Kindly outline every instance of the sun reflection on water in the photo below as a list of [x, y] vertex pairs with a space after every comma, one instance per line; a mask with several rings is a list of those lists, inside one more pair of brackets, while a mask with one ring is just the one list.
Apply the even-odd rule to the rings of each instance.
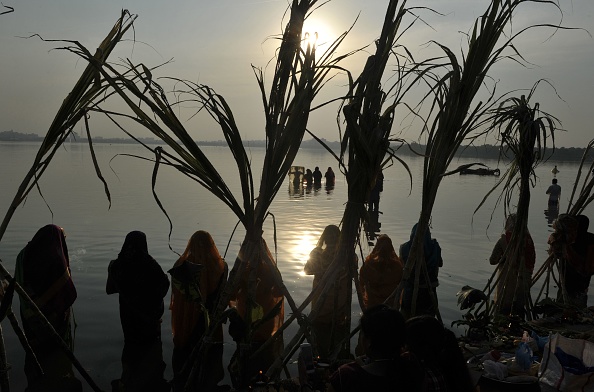
[[[293, 255], [293, 259], [299, 261], [304, 265], [308, 258], [311, 251], [316, 245], [318, 240], [321, 233], [319, 233], [308, 228], [306, 228], [300, 233], [296, 233], [296, 240], [289, 249], [289, 252]], [[297, 275], [303, 276], [307, 275], [303, 272], [303, 268], [301, 267]]]

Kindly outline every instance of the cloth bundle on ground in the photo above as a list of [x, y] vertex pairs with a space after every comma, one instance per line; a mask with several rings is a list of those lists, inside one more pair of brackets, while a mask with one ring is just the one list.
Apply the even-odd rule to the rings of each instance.
[[559, 334], [554, 334], [545, 346], [539, 374], [540, 382], [553, 387], [560, 391], [594, 391], [594, 343], [581, 339], [573, 339], [565, 337]]

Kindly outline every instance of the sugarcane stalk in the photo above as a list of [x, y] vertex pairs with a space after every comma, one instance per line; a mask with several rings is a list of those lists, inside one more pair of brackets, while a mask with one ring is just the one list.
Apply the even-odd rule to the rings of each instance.
[[9, 392], [10, 390], [9, 371], [9, 367], [7, 361], [6, 351], [2, 327], [0, 323], [0, 391], [5, 392]]
[[17, 318], [12, 309], [8, 309], [7, 313], [7, 317], [9, 320], [11, 325], [21, 344], [26, 352], [32, 360], [33, 364], [36, 369], [36, 371], [39, 375], [43, 375], [44, 371], [39, 363], [36, 355], [32, 349], [25, 334], [20, 326]]

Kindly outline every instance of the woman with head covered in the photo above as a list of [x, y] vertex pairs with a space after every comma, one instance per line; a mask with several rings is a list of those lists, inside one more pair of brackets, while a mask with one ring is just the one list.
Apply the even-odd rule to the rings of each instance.
[[[212, 237], [208, 232], [200, 230], [195, 232], [191, 237], [185, 250], [169, 272], [172, 277], [172, 288], [170, 308], [171, 312], [174, 349], [172, 363], [174, 374], [174, 390], [183, 390], [192, 364], [186, 364], [193, 349], [199, 344], [208, 328], [216, 307], [221, 287], [226, 278], [226, 264], [219, 252]], [[216, 329], [212, 340], [207, 348], [206, 361], [209, 365], [204, 379], [196, 381], [201, 389], [210, 390], [223, 378], [224, 372], [222, 363], [223, 343], [223, 335], [222, 326], [218, 325]]]
[[[71, 275], [68, 251], [63, 230], [58, 226], [51, 224], [40, 228], [33, 238], [18, 255], [15, 270], [16, 281], [20, 284], [63, 340], [72, 351], [73, 343], [71, 327], [71, 307], [77, 297], [77, 293]], [[25, 333], [36, 358], [44, 372], [43, 377], [38, 373], [34, 358], [27, 353], [25, 359], [25, 372], [28, 383], [27, 391], [82, 391], [82, 384], [74, 377], [71, 361], [50, 334], [41, 315], [25, 301], [21, 301], [20, 311]]]
[[[348, 338], [347, 331], [347, 325], [348, 315], [350, 311], [348, 297], [352, 293], [349, 289], [349, 273], [347, 260], [339, 260], [337, 267], [339, 271], [332, 289], [328, 290], [322, 294], [319, 290], [312, 298], [312, 309], [318, 308], [317, 316], [312, 321], [312, 329], [319, 356], [323, 359], [330, 359], [334, 357], [348, 355], [342, 346], [339, 353], [335, 350], [339, 344]], [[328, 225], [324, 230], [316, 246], [310, 253], [309, 258], [304, 267], [304, 272], [309, 275], [314, 275], [312, 290], [316, 290], [333, 261], [338, 251], [340, 234], [340, 228], [335, 225]], [[356, 255], [352, 254], [353, 260], [356, 264]]]
[[169, 280], [161, 267], [149, 253], [146, 235], [140, 231], [132, 231], [126, 237], [118, 257], [109, 263], [106, 290], [107, 294], [119, 293], [120, 318], [124, 336], [124, 348], [122, 354], [122, 378], [111, 383], [116, 391], [144, 391], [150, 389], [156, 391], [169, 390], [169, 386], [163, 378], [165, 364], [162, 359], [161, 326], [164, 304], [163, 300], [169, 288]]
[[524, 240], [523, 249], [520, 259], [524, 261], [523, 266], [507, 249], [511, 241], [512, 234], [516, 225], [517, 216], [515, 213], [509, 215], [506, 220], [503, 233], [493, 248], [492, 253], [489, 259], [491, 265], [497, 265], [499, 270], [494, 300], [499, 313], [504, 314], [508, 314], [513, 313], [517, 315], [524, 316], [525, 295], [529, 291], [530, 281], [535, 264], [536, 256], [534, 243], [530, 234], [527, 230]]

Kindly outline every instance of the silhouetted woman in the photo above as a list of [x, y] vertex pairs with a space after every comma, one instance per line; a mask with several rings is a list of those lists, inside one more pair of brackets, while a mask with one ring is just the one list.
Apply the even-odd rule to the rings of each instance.
[[420, 363], [424, 372], [423, 386], [416, 390], [431, 392], [472, 392], [474, 388], [470, 374], [457, 340], [453, 332], [443, 326], [441, 322], [431, 316], [424, 315], [411, 318], [406, 321], [406, 346], [412, 358]]
[[107, 294], [119, 293], [120, 317], [124, 338], [124, 347], [121, 358], [122, 364], [122, 378], [111, 383], [114, 391], [144, 391], [148, 390], [161, 391], [169, 390], [169, 386], [163, 378], [165, 366], [162, 356], [161, 329], [162, 316], [164, 312], [164, 304], [163, 300], [169, 288], [169, 280], [159, 264], [148, 252], [148, 246], [146, 236], [142, 231], [132, 231], [126, 237], [118, 257], [109, 263], [106, 290]]
[[[436, 289], [439, 284], [438, 276], [439, 268], [444, 264], [441, 255], [441, 248], [437, 240], [432, 238], [428, 226], [422, 241], [423, 251], [427, 274], [423, 273], [421, 268], [421, 275], [419, 278], [419, 286], [418, 295], [416, 299], [416, 310], [415, 315], [426, 314], [431, 315], [435, 315], [438, 307]], [[408, 280], [404, 282], [401, 303], [401, 311], [407, 318], [412, 315], [413, 300], [416, 276], [416, 264]], [[399, 253], [404, 265], [406, 266], [416, 233], [418, 224], [415, 224], [411, 231], [410, 240], [401, 245]], [[430, 279], [427, 280], [425, 275]]]
[[[17, 282], [21, 285], [66, 344], [72, 351], [73, 343], [71, 328], [71, 307], [77, 297], [77, 293], [71, 277], [68, 252], [63, 229], [52, 224], [40, 228], [33, 238], [19, 254], [16, 261], [15, 276]], [[71, 362], [57, 342], [53, 339], [40, 315], [26, 301], [21, 301], [20, 311], [25, 334], [44, 372], [43, 378], [38, 374], [34, 359], [27, 353], [25, 359], [25, 372], [28, 383], [27, 391], [82, 391], [82, 385], [74, 376]]]
[[498, 265], [499, 271], [498, 275], [494, 301], [497, 307], [499, 313], [504, 314], [512, 313], [523, 316], [524, 312], [525, 297], [530, 288], [530, 282], [535, 263], [536, 256], [534, 243], [528, 230], [524, 241], [523, 253], [524, 265], [522, 269], [517, 261], [516, 263], [509, 251], [506, 255], [507, 247], [511, 240], [512, 234], [518, 217], [515, 213], [508, 216], [505, 223], [504, 232], [493, 248], [492, 253], [489, 260], [491, 265]]
[[[321, 358], [328, 359], [335, 356], [332, 350], [342, 341], [346, 338], [346, 324], [349, 311], [348, 292], [348, 267], [346, 263], [342, 263], [338, 266], [340, 270], [333, 288], [324, 293], [318, 292], [312, 296], [311, 309], [320, 306], [317, 316], [312, 321], [312, 330], [315, 336], [315, 345]], [[338, 250], [340, 230], [336, 225], [329, 225], [324, 230], [316, 246], [310, 253], [309, 258], [304, 267], [304, 272], [309, 275], [314, 275], [312, 290], [317, 288], [332, 262]], [[324, 301], [321, 305], [317, 305], [319, 301]]]
[[372, 307], [383, 303], [386, 299], [396, 288], [401, 281], [403, 270], [403, 266], [402, 262], [396, 253], [391, 240], [387, 235], [383, 234], [378, 237], [373, 250], [367, 257], [360, 270], [359, 277], [363, 294], [364, 304], [366, 308]]
[[[174, 373], [174, 390], [181, 390], [186, 382], [192, 363], [186, 364], [193, 349], [201, 340], [207, 329], [216, 307], [221, 286], [226, 279], [226, 264], [221, 256], [210, 234], [205, 231], [197, 231], [191, 237], [184, 252], [169, 272], [172, 277], [172, 288], [170, 308], [171, 312], [173, 340], [174, 345], [172, 365]], [[195, 381], [200, 384], [196, 386], [202, 390], [210, 390], [224, 377], [224, 371], [222, 363], [223, 341], [223, 335], [222, 326], [218, 326], [212, 340], [209, 344], [206, 360], [207, 366], [203, 367], [208, 370], [204, 375], [205, 379]]]

